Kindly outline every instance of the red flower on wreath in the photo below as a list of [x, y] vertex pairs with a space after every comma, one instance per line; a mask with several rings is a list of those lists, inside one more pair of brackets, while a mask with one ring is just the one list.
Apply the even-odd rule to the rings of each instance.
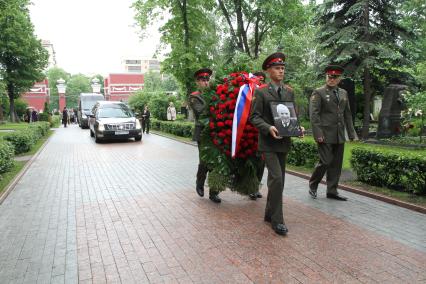
[[[229, 77], [223, 79], [223, 83], [218, 85], [210, 103], [210, 113], [211, 113], [209, 126], [210, 130], [210, 136], [214, 145], [220, 149], [226, 156], [231, 156], [230, 148], [231, 148], [233, 120], [237, 96], [238, 96], [240, 87], [248, 82], [248, 74], [244, 72], [230, 74]], [[241, 140], [239, 151], [236, 156], [238, 158], [245, 159], [253, 156], [256, 154], [258, 145], [257, 141], [258, 131], [250, 122], [247, 122]]]

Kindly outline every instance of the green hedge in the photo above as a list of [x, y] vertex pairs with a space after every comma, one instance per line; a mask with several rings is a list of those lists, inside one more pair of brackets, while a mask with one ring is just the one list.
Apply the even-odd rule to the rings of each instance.
[[356, 172], [358, 180], [371, 185], [385, 187], [420, 194], [426, 194], [426, 158], [422, 156], [395, 154], [385, 153], [373, 150], [369, 150], [361, 148], [354, 148], [352, 151], [351, 164], [354, 171]]
[[47, 135], [51, 125], [47, 122], [37, 122], [29, 124], [25, 129], [23, 129], [6, 134], [3, 139], [9, 142], [13, 145], [15, 154], [19, 154], [23, 153], [28, 152], [35, 143], [42, 137]]
[[192, 122], [167, 121], [163, 121], [155, 119], [151, 119], [151, 127], [153, 130], [157, 130], [168, 133], [178, 136], [185, 137], [192, 137], [194, 127], [194, 123]]
[[313, 168], [315, 164], [319, 159], [318, 154], [317, 144], [313, 141], [308, 141], [300, 139], [292, 139], [292, 146], [287, 158], [287, 162], [292, 165], [298, 166], [302, 166], [310, 168]]
[[1, 141], [0, 144], [0, 174], [7, 172], [10, 168], [12, 168], [14, 163], [13, 159], [14, 155], [14, 148], [9, 142], [5, 141]]

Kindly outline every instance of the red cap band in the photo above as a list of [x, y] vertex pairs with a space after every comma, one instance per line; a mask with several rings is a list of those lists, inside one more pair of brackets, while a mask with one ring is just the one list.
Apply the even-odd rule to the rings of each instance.
[[197, 78], [202, 77], [208, 77], [211, 75], [208, 73], [199, 73], [198, 75], [197, 73]]
[[342, 71], [338, 70], [329, 70], [325, 73], [328, 75], [341, 75], [342, 73]]
[[272, 65], [274, 63], [282, 63], [284, 62], [282, 58], [275, 58], [271, 59], [268, 63], [268, 65]]

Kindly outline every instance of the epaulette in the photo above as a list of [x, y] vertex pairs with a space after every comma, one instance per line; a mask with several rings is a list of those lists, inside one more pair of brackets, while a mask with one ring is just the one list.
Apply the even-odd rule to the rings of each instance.
[[283, 86], [287, 89], [285, 90], [292, 92], [293, 90], [294, 89], [290, 86], [286, 84]]
[[191, 95], [198, 95], [202, 94], [198, 91], [195, 91], [190, 94]]

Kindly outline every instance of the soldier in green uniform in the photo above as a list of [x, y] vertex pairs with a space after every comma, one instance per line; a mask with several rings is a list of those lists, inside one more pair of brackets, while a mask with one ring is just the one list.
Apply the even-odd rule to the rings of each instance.
[[342, 67], [335, 65], [330, 65], [325, 68], [326, 78], [326, 84], [313, 92], [310, 99], [310, 119], [314, 138], [317, 143], [320, 159], [315, 168], [309, 182], [309, 193], [314, 200], [317, 196], [317, 188], [324, 175], [327, 174], [326, 178], [327, 184], [327, 198], [343, 201], [348, 199], [338, 194], [337, 188], [341, 173], [343, 159], [345, 138], [345, 126], [350, 140], [352, 141], [356, 136], [352, 121], [351, 111], [347, 94], [345, 90], [338, 87], [343, 71]]
[[263, 153], [268, 171], [268, 176], [267, 181], [268, 191], [264, 219], [267, 222], [271, 222], [272, 228], [277, 234], [286, 235], [288, 231], [283, 219], [282, 196], [284, 187], [285, 175], [285, 168], [287, 155], [290, 150], [291, 142], [290, 137], [280, 137], [274, 123], [274, 118], [271, 109], [270, 103], [274, 101], [290, 101], [294, 102], [294, 95], [292, 89], [281, 82], [284, 78], [285, 64], [285, 54], [278, 52], [267, 57], [263, 63], [262, 67], [268, 74], [271, 82], [256, 89], [254, 95], [250, 117], [250, 121], [259, 130], [258, 145], [258, 151]]
[[[206, 111], [207, 105], [204, 99], [202, 97], [200, 93], [208, 87], [211, 74], [212, 74], [212, 70], [207, 68], [203, 68], [195, 72], [194, 76], [196, 80], [198, 91], [191, 93], [189, 97], [189, 104], [192, 109], [194, 113], [195, 119], [195, 126], [193, 136], [193, 140], [197, 141], [199, 152], [199, 162], [197, 174], [196, 179], [196, 191], [200, 197], [204, 197], [204, 184], [207, 176], [208, 170], [207, 166], [202, 162], [200, 154], [201, 146], [200, 141], [201, 139], [202, 125], [199, 121], [200, 115]], [[221, 201], [220, 197], [218, 196], [218, 192], [209, 191], [209, 199], [216, 203], [220, 203]]]

